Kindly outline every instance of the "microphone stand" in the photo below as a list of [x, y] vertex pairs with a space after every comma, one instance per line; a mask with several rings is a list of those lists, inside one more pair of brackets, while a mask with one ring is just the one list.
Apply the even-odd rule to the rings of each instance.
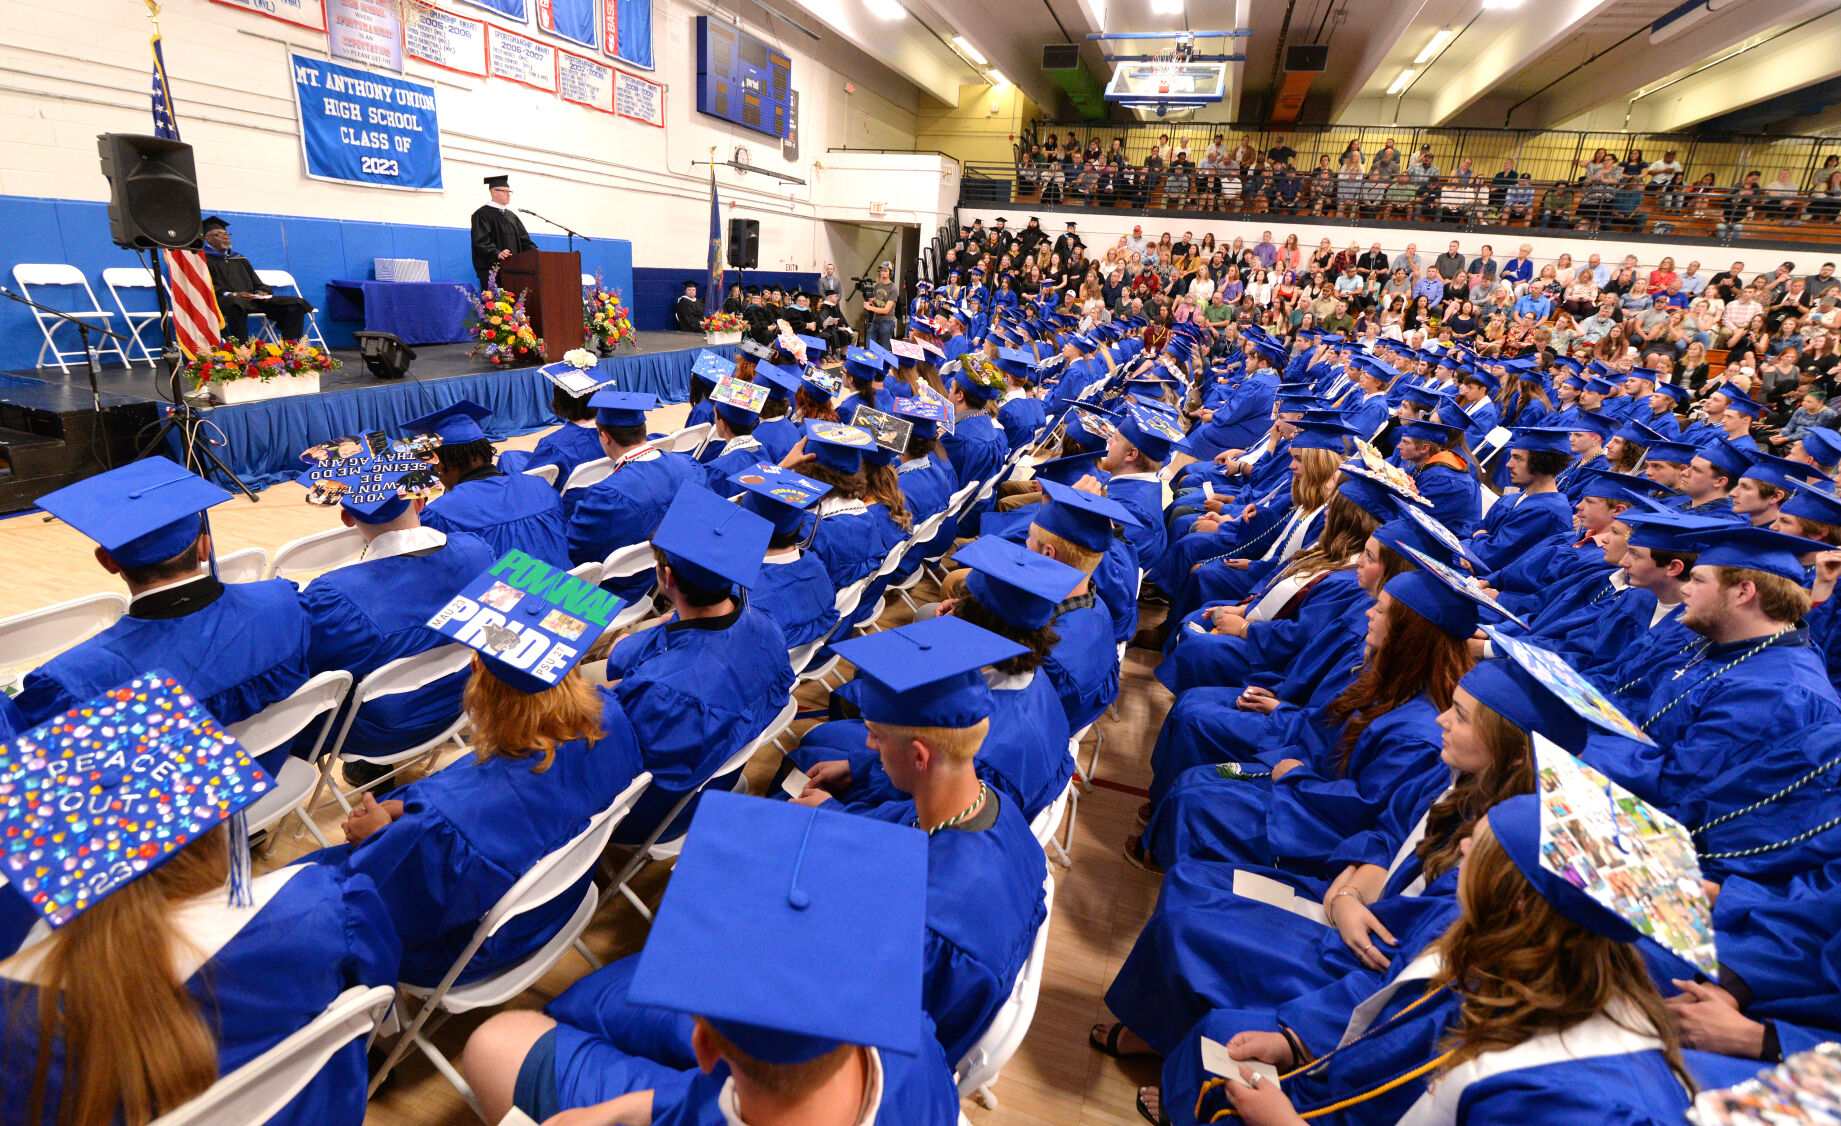
[[103, 337], [117, 341], [125, 347], [132, 342], [129, 337], [88, 322], [82, 318], [39, 303], [0, 286], [0, 296], [72, 324], [78, 333], [84, 350], [89, 385], [92, 392], [92, 408], [99, 416], [101, 409], [98, 380], [98, 368], [96, 355], [88, 335], [93, 332]]
[[536, 218], [564, 231], [569, 238], [568, 248], [573, 251], [573, 242], [574, 238], [580, 238], [585, 242], [593, 242], [590, 237], [574, 231], [563, 224], [527, 208], [517, 208], [519, 212]]

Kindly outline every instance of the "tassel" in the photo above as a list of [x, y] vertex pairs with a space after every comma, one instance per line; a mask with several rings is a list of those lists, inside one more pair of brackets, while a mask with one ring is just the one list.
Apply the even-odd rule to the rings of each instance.
[[246, 815], [240, 810], [230, 818], [230, 829], [228, 841], [229, 855], [229, 866], [230, 906], [246, 908], [254, 904], [251, 888], [251, 853]]

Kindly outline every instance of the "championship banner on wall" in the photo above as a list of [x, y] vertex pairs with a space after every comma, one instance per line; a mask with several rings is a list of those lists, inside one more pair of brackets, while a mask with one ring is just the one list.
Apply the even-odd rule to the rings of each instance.
[[328, 28], [322, 0], [214, 0], [218, 3], [250, 11], [285, 22], [323, 32]]
[[601, 19], [600, 0], [537, 0], [537, 25], [543, 32], [593, 50], [597, 45], [597, 32]]
[[520, 24], [529, 23], [529, 16], [525, 0], [463, 0], [465, 2], [498, 14]]
[[664, 124], [663, 104], [665, 88], [660, 84], [616, 70], [614, 74], [614, 110], [621, 116], [662, 128]]
[[615, 113], [615, 73], [613, 69], [591, 59], [565, 51], [559, 51], [557, 59], [558, 93], [562, 99], [609, 114]]
[[326, 0], [330, 54], [334, 57], [401, 74], [404, 68], [402, 30], [396, 0]]
[[486, 23], [466, 18], [438, 9], [421, 9], [413, 12], [404, 29], [406, 53], [411, 57], [454, 72], [483, 77], [488, 75]]
[[499, 28], [495, 25], [488, 25], [488, 57], [491, 76], [510, 80], [552, 93], [557, 91], [557, 65], [555, 48], [525, 36]]
[[290, 53], [307, 176], [318, 179], [411, 190], [438, 190], [442, 188], [440, 142], [434, 86], [397, 78], [381, 76], [323, 60]]

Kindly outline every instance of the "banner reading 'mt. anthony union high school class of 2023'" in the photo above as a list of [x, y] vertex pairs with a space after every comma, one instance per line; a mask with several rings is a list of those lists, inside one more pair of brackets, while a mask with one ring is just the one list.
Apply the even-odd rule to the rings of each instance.
[[307, 176], [319, 179], [413, 190], [439, 190], [442, 186], [440, 143], [434, 86], [376, 74], [293, 53], [290, 58], [296, 93]]

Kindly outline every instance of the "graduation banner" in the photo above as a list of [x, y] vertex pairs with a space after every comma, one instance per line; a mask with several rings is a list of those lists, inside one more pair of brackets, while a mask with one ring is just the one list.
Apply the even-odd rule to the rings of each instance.
[[306, 173], [311, 178], [411, 190], [439, 190], [442, 186], [440, 145], [434, 86], [370, 73], [320, 59], [290, 54]]
[[546, 33], [591, 49], [598, 47], [597, 34], [601, 21], [600, 0], [537, 0], [537, 24], [540, 30]]
[[621, 116], [660, 128], [664, 127], [663, 99], [665, 91], [662, 85], [616, 70], [614, 80], [614, 100], [617, 113]]
[[284, 22], [322, 32], [327, 29], [326, 14], [321, 0], [214, 0], [214, 2], [251, 11]]
[[335, 57], [372, 67], [403, 73], [403, 39], [398, 7], [394, 0], [325, 0], [330, 52]]
[[613, 69], [591, 59], [565, 51], [559, 51], [557, 57], [558, 92], [563, 99], [610, 114], [615, 113], [615, 82]]
[[555, 48], [525, 36], [489, 24], [488, 29], [488, 54], [491, 77], [503, 78], [553, 93], [557, 91], [557, 52]]
[[448, 70], [481, 77], [488, 75], [486, 24], [482, 21], [465, 18], [439, 9], [420, 9], [412, 14], [404, 29], [405, 51], [411, 57]]
[[525, 0], [464, 0], [464, 2], [496, 13], [520, 24], [529, 23], [529, 16]]

